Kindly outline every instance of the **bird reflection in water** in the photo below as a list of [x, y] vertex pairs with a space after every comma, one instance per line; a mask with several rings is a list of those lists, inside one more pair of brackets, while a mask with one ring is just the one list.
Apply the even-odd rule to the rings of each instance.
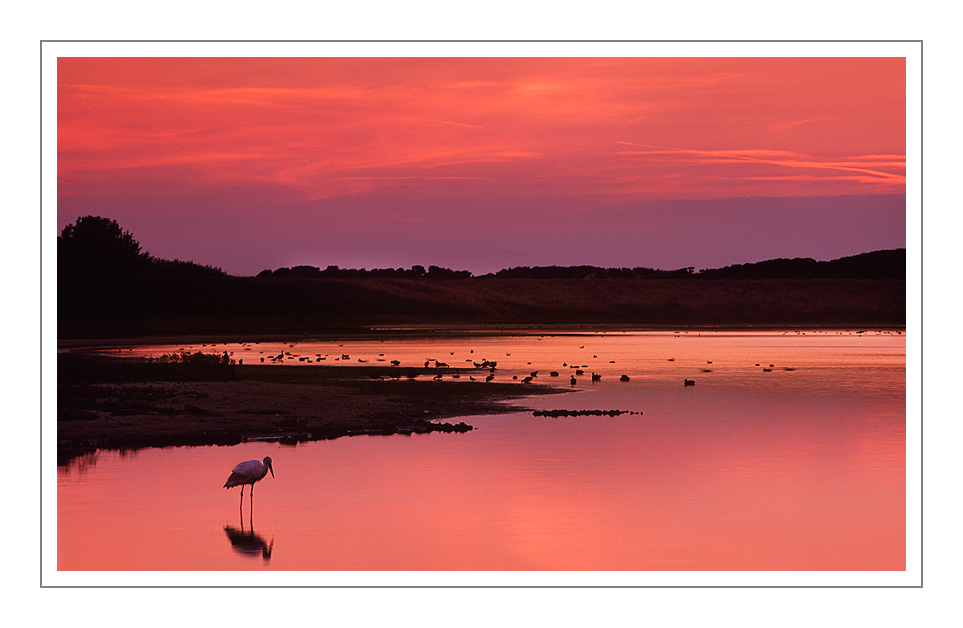
[[268, 544], [261, 535], [256, 534], [253, 528], [253, 515], [249, 522], [249, 528], [245, 530], [242, 514], [240, 528], [230, 525], [225, 525], [224, 530], [228, 537], [234, 550], [242, 554], [254, 557], [260, 554], [264, 561], [269, 561], [272, 553], [274, 538]]

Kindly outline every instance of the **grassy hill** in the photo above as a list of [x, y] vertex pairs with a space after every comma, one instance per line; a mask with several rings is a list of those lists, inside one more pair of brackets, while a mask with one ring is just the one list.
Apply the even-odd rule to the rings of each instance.
[[511, 279], [484, 277], [445, 280], [362, 278], [322, 279], [223, 276], [219, 277], [78, 277], [59, 282], [58, 338], [118, 337], [163, 334], [294, 334], [357, 331], [373, 325], [558, 325], [581, 324], [648, 326], [711, 325], [834, 326], [896, 326], [905, 324], [905, 280], [898, 279]]
[[66, 227], [58, 238], [58, 338], [112, 338], [157, 335], [282, 335], [361, 331], [371, 326], [452, 325], [478, 326], [597, 325], [646, 326], [718, 325], [817, 326], [897, 326], [905, 324], [905, 249], [871, 252], [826, 262], [806, 258], [780, 259], [695, 272], [693, 268], [670, 270], [581, 266], [518, 267], [479, 277], [437, 266], [371, 270], [305, 266], [262, 271], [257, 277], [233, 277], [216, 268], [156, 258], [143, 251], [133, 236], [109, 218], [87, 216]]

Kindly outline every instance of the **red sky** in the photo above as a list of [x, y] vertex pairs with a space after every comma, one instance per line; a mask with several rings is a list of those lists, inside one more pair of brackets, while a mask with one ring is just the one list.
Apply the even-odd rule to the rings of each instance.
[[58, 63], [58, 229], [88, 213], [114, 218], [154, 255], [211, 264], [240, 276], [282, 266], [403, 267], [434, 264], [481, 273], [519, 265], [594, 265], [705, 268], [778, 257], [804, 256], [825, 259], [905, 245], [905, 61], [901, 58], [59, 58]]

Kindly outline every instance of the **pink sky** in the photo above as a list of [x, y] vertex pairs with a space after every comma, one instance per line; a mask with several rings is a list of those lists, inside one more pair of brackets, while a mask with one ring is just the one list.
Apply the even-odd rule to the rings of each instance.
[[434, 264], [481, 273], [519, 265], [594, 265], [705, 268], [778, 257], [804, 256], [825, 259], [905, 245], [905, 61], [901, 58], [62, 58], [58, 60], [58, 229], [88, 213], [114, 218], [156, 256], [191, 260], [243, 275], [281, 266], [403, 267]]

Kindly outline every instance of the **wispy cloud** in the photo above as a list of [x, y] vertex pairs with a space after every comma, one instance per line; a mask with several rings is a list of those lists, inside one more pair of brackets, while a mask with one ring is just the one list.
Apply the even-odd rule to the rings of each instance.
[[[876, 155], [849, 157], [844, 159], [810, 156], [786, 150], [762, 149], [742, 149], [712, 150], [671, 148], [619, 141], [619, 145], [636, 146], [639, 150], [616, 150], [615, 154], [636, 160], [653, 160], [682, 171], [694, 169], [699, 166], [718, 164], [740, 164], [746, 167], [743, 172], [734, 171], [728, 175], [733, 179], [760, 181], [793, 180], [822, 181], [849, 181], [874, 184], [884, 183], [899, 186], [905, 185], [905, 157], [897, 155]], [[771, 166], [781, 169], [801, 169], [822, 171], [822, 173], [799, 176], [776, 174], [759, 174], [759, 168]], [[838, 176], [838, 172], [855, 173], [848, 176]]]
[[[77, 194], [90, 182], [135, 190], [144, 188], [197, 190], [258, 184], [308, 199], [347, 195], [382, 188], [399, 195], [423, 196], [427, 185], [444, 185], [449, 194], [522, 194], [537, 197], [566, 195], [595, 196], [604, 201], [636, 196], [798, 193], [783, 184], [808, 182], [810, 194], [824, 182], [830, 191], [895, 190], [906, 183], [899, 99], [872, 90], [873, 106], [867, 108], [865, 90], [853, 89], [837, 63], [793, 60], [685, 59], [371, 59], [61, 60], [58, 66], [58, 165], [62, 194]], [[833, 98], [798, 99], [800, 89], [815, 93], [828, 84]], [[779, 64], [802, 68], [807, 74], [772, 71]]]

